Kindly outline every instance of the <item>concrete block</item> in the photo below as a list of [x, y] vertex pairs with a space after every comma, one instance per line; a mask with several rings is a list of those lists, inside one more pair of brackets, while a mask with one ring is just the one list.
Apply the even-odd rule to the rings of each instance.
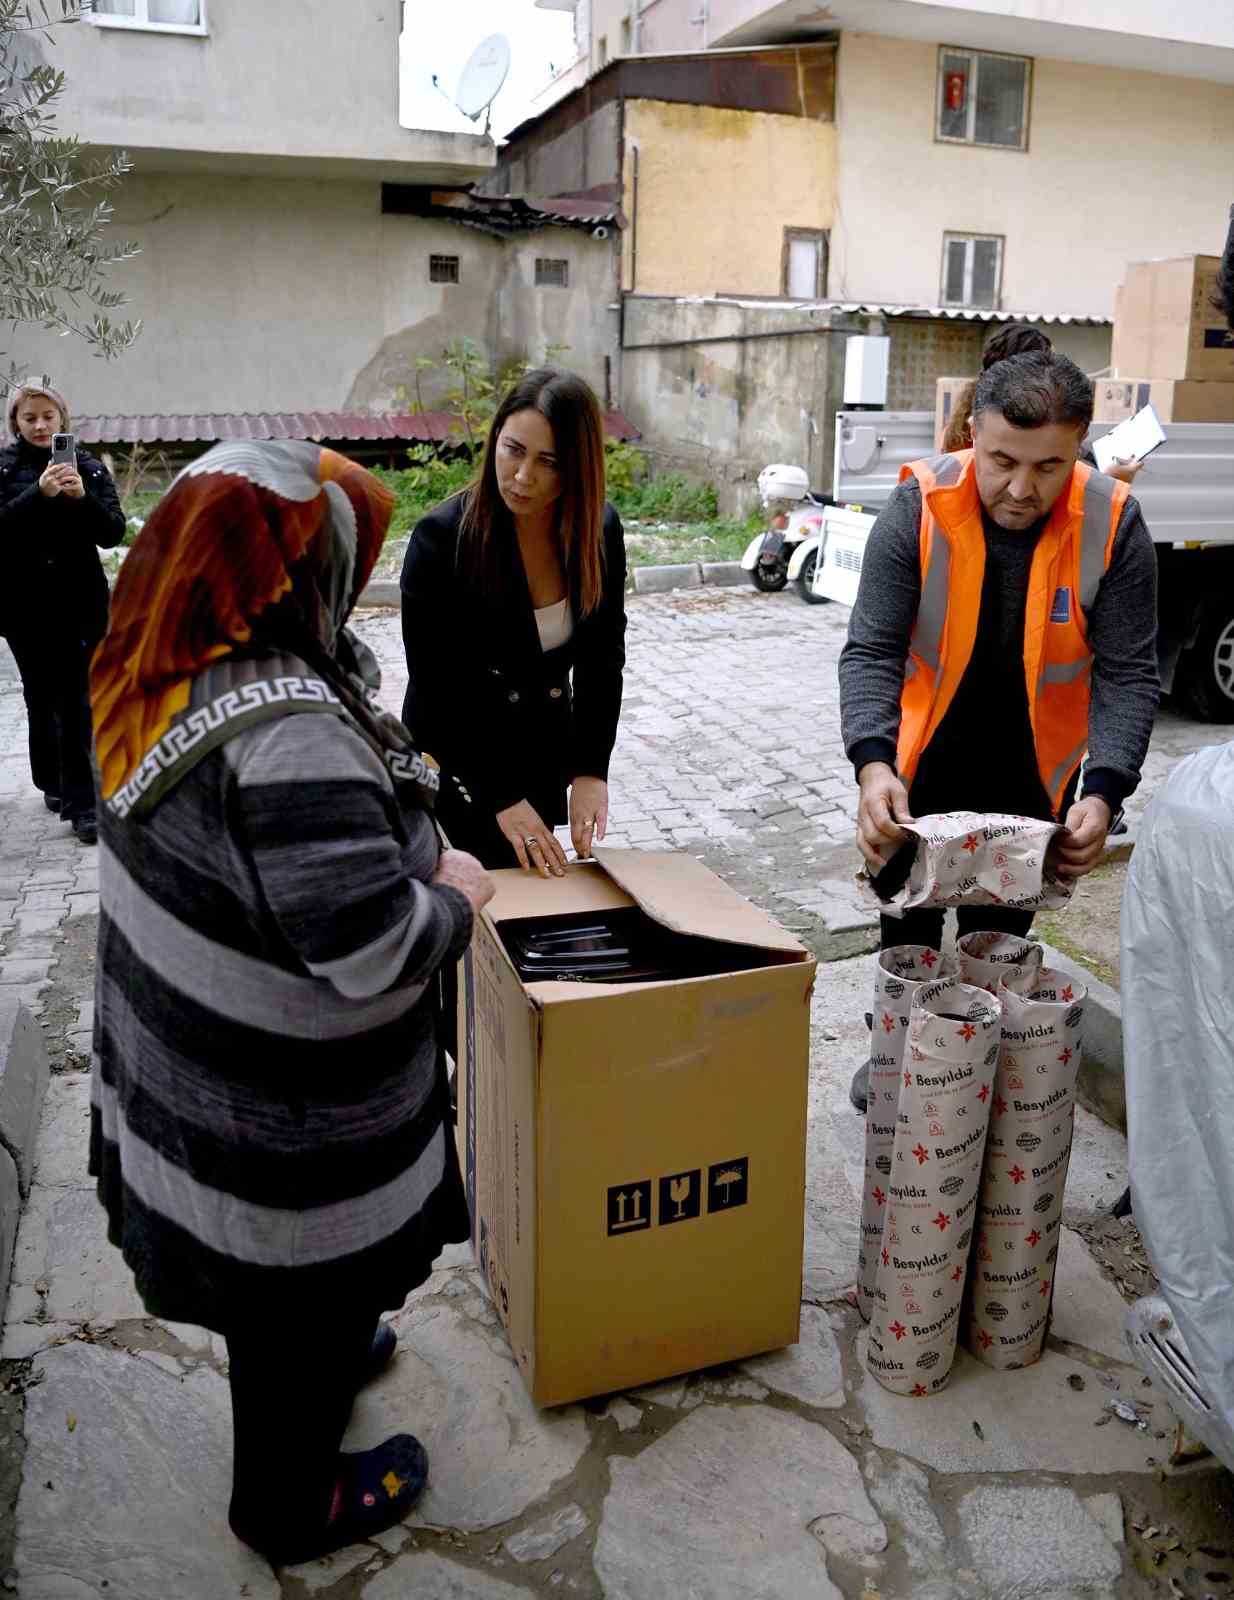
[[0, 1148], [0, 1321], [3, 1317], [7, 1302], [10, 1272], [21, 1211], [21, 1188], [16, 1165], [7, 1150]]
[[1079, 962], [1045, 944], [1045, 963], [1073, 976], [1087, 987], [1088, 997], [1084, 1016], [1082, 1061], [1077, 1083], [1077, 1096], [1081, 1103], [1112, 1126], [1126, 1133], [1126, 1098], [1122, 1042], [1121, 999], [1118, 991], [1100, 980]]
[[702, 587], [703, 580], [701, 566], [696, 563], [642, 567], [634, 569], [634, 585], [636, 593], [660, 593], [682, 588]]
[[361, 607], [399, 608], [401, 604], [401, 592], [398, 580], [390, 579], [372, 579], [362, 592], [357, 603]]
[[702, 582], [706, 585], [741, 586], [748, 582], [748, 576], [738, 561], [701, 562]]
[[[50, 1067], [42, 1032], [30, 1011], [25, 1005], [0, 992], [0, 1143], [16, 1162], [22, 1192], [28, 1191], [43, 1101], [48, 1084]], [[9, 1256], [5, 1255], [3, 1267], [3, 1282], [7, 1285]]]

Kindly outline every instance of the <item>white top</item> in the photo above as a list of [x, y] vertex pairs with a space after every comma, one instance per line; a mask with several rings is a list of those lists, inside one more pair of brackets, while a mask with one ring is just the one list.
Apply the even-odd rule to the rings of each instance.
[[567, 597], [556, 604], [536, 609], [534, 614], [539, 635], [542, 652], [549, 652], [566, 644], [572, 636], [574, 624]]

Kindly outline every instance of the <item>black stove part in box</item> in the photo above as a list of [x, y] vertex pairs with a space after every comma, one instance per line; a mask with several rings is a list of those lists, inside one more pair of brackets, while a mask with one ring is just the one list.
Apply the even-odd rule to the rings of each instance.
[[498, 924], [498, 931], [522, 981], [577, 981], [607, 983], [654, 982], [740, 971], [772, 964], [775, 958], [763, 949], [675, 933], [659, 924], [636, 906], [611, 911], [513, 919]]

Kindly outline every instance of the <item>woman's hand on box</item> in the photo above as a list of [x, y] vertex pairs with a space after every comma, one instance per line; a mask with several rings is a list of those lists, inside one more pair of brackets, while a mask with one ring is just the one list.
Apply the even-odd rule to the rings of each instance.
[[566, 868], [566, 856], [552, 829], [546, 825], [533, 806], [524, 799], [496, 813], [496, 821], [502, 833], [512, 847], [521, 867], [526, 870], [537, 870], [542, 877], [564, 876]]
[[606, 831], [608, 816], [608, 784], [597, 777], [579, 776], [574, 779], [570, 792], [569, 809], [570, 830], [574, 848], [579, 858], [587, 858], [591, 852], [592, 843], [602, 841]]
[[471, 904], [474, 912], [478, 913], [495, 895], [495, 885], [489, 873], [474, 856], [460, 850], [446, 850], [441, 855], [430, 882], [434, 884], [446, 884], [464, 894]]

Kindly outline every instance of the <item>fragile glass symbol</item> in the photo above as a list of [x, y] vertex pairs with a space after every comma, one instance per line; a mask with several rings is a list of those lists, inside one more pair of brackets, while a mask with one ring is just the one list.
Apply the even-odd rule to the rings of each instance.
[[683, 1208], [685, 1203], [689, 1198], [691, 1189], [691, 1179], [688, 1174], [682, 1177], [672, 1178], [670, 1185], [670, 1198], [677, 1207], [676, 1218], [681, 1219], [684, 1214]]

